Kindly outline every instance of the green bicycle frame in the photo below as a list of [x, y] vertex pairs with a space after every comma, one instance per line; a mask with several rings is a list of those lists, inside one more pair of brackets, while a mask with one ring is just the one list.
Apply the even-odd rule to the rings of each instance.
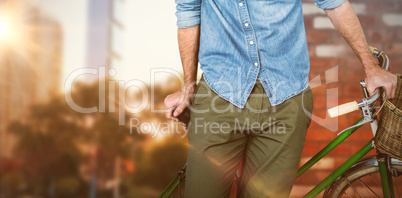
[[[305, 195], [306, 198], [315, 197], [349, 169], [357, 162], [362, 158], [370, 151], [374, 148], [372, 140], [371, 140], [366, 144], [358, 151], [346, 161], [326, 178], [320, 183], [312, 189], [309, 193]], [[331, 151], [335, 148], [357, 130], [362, 126], [360, 126], [348, 130], [344, 132], [337, 137], [326, 146], [301, 167], [299, 169], [297, 173], [297, 177], [301, 176], [305, 172]], [[379, 161], [379, 165], [381, 181], [383, 190], [383, 194], [385, 198], [389, 197], [391, 192], [391, 197], [393, 197], [392, 179], [388, 172], [384, 161]], [[363, 118], [358, 119], [352, 126], [357, 124], [363, 120]], [[391, 184], [391, 189], [389, 185], [389, 184]]]
[[371, 140], [357, 152], [339, 167], [326, 178], [319, 184], [308, 193], [305, 197], [314, 197], [324, 190], [327, 187], [332, 183], [340, 176], [348, 170], [351, 166], [357, 162], [366, 155], [369, 151], [373, 149], [373, 144]]
[[[305, 172], [331, 151], [335, 148], [352, 134], [362, 126], [360, 126], [348, 130], [341, 134], [332, 141], [325, 147], [314, 156], [307, 162], [301, 167], [299, 169], [297, 173], [296, 178], [303, 174]], [[357, 124], [363, 120], [363, 118], [361, 118], [355, 122], [352, 126]]]
[[[162, 198], [166, 193], [166, 197], [170, 197], [173, 193], [176, 188], [180, 185], [180, 182], [184, 180], [186, 176], [186, 174], [185, 173], [187, 164], [184, 165], [184, 166], [175, 177], [175, 178], [171, 180], [171, 181], [161, 194], [160, 193], [159, 198]], [[170, 188], [170, 192], [169, 190]], [[181, 193], [180, 191], [179, 193]]]

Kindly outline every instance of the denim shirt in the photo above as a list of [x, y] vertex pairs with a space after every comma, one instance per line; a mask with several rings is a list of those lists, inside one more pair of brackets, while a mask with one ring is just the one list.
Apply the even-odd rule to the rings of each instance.
[[[271, 105], [275, 106], [298, 94], [308, 87], [310, 65], [305, 32], [301, 0], [176, 0], [177, 28], [186, 28], [201, 24], [200, 47], [198, 56], [204, 78], [209, 87], [221, 97], [240, 108], [244, 108], [246, 102], [257, 79], [260, 80], [270, 101]], [[339, 6], [346, 0], [316, 0], [316, 5], [322, 9], [331, 9]]]

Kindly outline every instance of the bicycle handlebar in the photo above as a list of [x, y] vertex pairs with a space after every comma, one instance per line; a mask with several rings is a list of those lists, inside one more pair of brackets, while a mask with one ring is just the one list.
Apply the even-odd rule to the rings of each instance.
[[[327, 111], [328, 114], [330, 118], [332, 118], [349, 113], [350, 113], [357, 110], [365, 105], [374, 103], [379, 97], [380, 95], [380, 91], [374, 95], [368, 98], [364, 98], [364, 99], [358, 102], [355, 101], [343, 104], [332, 108]], [[370, 47], [370, 51], [371, 51], [373, 55], [376, 55], [380, 63], [381, 67], [387, 70], [388, 70], [389, 65], [389, 61], [388, 57], [384, 52], [380, 51], [373, 47]]]
[[352, 102], [346, 103], [332, 108], [328, 110], [328, 114], [330, 118], [338, 117], [338, 116], [346, 114], [354, 111], [359, 109], [358, 105], [356, 101], [354, 101]]

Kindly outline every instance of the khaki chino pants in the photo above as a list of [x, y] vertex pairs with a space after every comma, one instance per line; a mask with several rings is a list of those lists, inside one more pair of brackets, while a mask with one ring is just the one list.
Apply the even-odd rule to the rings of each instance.
[[244, 166], [237, 197], [288, 197], [292, 188], [300, 160], [306, 135], [306, 131], [311, 121], [310, 115], [313, 107], [312, 89], [308, 88], [301, 93], [276, 106], [272, 107], [262, 86], [258, 79], [245, 106], [242, 110], [220, 97], [208, 87], [202, 78], [196, 88], [192, 109], [189, 130], [189, 138], [188, 161], [185, 194], [187, 198], [199, 197], [204, 198], [218, 198], [229, 197], [236, 171], [244, 154]]

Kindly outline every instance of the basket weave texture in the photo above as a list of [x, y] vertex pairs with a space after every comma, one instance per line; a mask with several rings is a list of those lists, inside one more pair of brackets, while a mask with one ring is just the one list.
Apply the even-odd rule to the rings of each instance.
[[376, 148], [381, 152], [387, 154], [392, 157], [397, 159], [402, 160], [402, 76], [399, 74], [397, 74], [398, 79], [396, 91], [394, 98], [386, 101], [384, 108], [380, 113], [379, 125], [374, 141]]

